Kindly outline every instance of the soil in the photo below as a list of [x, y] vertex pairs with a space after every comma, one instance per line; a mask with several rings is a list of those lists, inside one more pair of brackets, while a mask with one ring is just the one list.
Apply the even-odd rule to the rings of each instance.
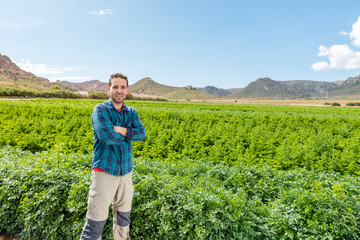
[[13, 235], [8, 234], [4, 232], [1, 232], [0, 235], [0, 240], [20, 240], [20, 237], [16, 237]]
[[[325, 105], [325, 103], [331, 103], [336, 102], [341, 104], [341, 106], [346, 106], [346, 103], [355, 102], [360, 102], [359, 97], [351, 99], [275, 99], [277, 100], [269, 99], [227, 99], [223, 98], [209, 99], [169, 99], [169, 101], [188, 102], [212, 103], [222, 103], [243, 104], [247, 104], [270, 105], [283, 105], [304, 106], [316, 106], [331, 107], [331, 105]], [[37, 100], [37, 98], [12, 98], [0, 97], [0, 100], [17, 100], [15, 101], [24, 100]], [[162, 97], [155, 95], [137, 94], [133, 94], [133, 96], [140, 97], [151, 98], [155, 98]]]
[[274, 100], [268, 99], [270, 100], [242, 99], [194, 99], [190, 100], [179, 100], [177, 101], [188, 102], [201, 102], [206, 103], [204, 102], [212, 103], [243, 104], [269, 105], [283, 105], [304, 106], [331, 106], [324, 103], [328, 103], [337, 102], [341, 104], [341, 106], [345, 106], [347, 104], [345, 103], [354, 102], [359, 102], [359, 100], [347, 100], [339, 99], [333, 100], [319, 99], [307, 100], [303, 99], [283, 100]]

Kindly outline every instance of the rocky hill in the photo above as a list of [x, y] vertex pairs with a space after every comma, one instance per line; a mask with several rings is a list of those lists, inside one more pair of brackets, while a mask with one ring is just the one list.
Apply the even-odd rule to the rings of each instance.
[[219, 97], [223, 97], [228, 95], [231, 94], [231, 91], [225, 89], [219, 88], [217, 88], [213, 86], [207, 86], [203, 88], [197, 87], [196, 88], [196, 89], [205, 93], [211, 94]]
[[[201, 99], [220, 98], [218, 97], [233, 99], [239, 98], [274, 99], [285, 98], [289, 99], [300, 98], [328, 97], [341, 98], [360, 97], [360, 74], [359, 76], [333, 82], [301, 80], [276, 81], [267, 77], [257, 79], [244, 88], [225, 89], [217, 88], [213, 86], [207, 86], [203, 88], [195, 88], [191, 86], [175, 87], [160, 84], [148, 77], [141, 79], [134, 84], [130, 85], [130, 92], [134, 94], [143, 95], [150, 95], [172, 99]], [[91, 90], [96, 91], [107, 92], [107, 83], [96, 80], [88, 81], [80, 83], [74, 83], [66, 81], [58, 81], [54, 83], [44, 78], [35, 76], [33, 73], [27, 72], [21, 69], [7, 56], [0, 54], [0, 88], [12, 88], [34, 90], [69, 89], [74, 91], [85, 92]]]
[[286, 97], [291, 96], [297, 94], [292, 90], [287, 87], [288, 86], [277, 81], [275, 81], [269, 78], [260, 78], [255, 81], [250, 83], [247, 87], [231, 94], [226, 97], [231, 98], [246, 98], [275, 97], [280, 97], [278, 96]]
[[147, 76], [146, 78], [141, 79], [135, 83], [129, 86], [131, 92], [137, 94], [155, 95], [160, 96], [164, 96], [168, 94], [177, 90], [179, 89], [176, 87], [167, 86], [156, 82]]
[[49, 89], [56, 84], [52, 83], [46, 78], [38, 77], [31, 73], [23, 70], [18, 67], [8, 56], [0, 54], [0, 86], [4, 87], [8, 87], [24, 89], [41, 90]]
[[346, 97], [351, 96], [360, 96], [360, 75], [356, 77], [350, 77], [343, 82], [340, 83], [339, 86], [329, 93], [332, 96], [342, 96]]
[[260, 78], [255, 81], [250, 83], [247, 87], [226, 96], [228, 98], [289, 98], [299, 98], [322, 97], [326, 97], [339, 86], [336, 83], [319, 81], [303, 80], [280, 81], [276, 81], [269, 78]]
[[289, 87], [289, 89], [295, 92], [304, 96], [305, 97], [314, 97], [325, 96], [336, 88], [338, 87], [338, 85], [334, 83], [330, 82], [319, 81], [303, 80], [294, 80], [292, 81], [283, 81], [281, 82]]
[[343, 87], [348, 86], [358, 85], [360, 82], [360, 75], [356, 77], [350, 77], [344, 81], [339, 84], [339, 87]]
[[135, 84], [129, 86], [131, 93], [142, 95], [150, 95], [163, 97], [171, 99], [204, 99], [215, 98], [215, 96], [207, 93], [202, 92], [191, 86], [179, 87], [173, 87], [160, 84], [148, 77], [138, 80]]
[[[232, 99], [240, 98], [271, 99], [278, 99], [282, 98], [287, 99], [325, 97], [343, 97], [360, 96], [360, 74], [358, 77], [348, 78], [347, 80], [332, 82], [305, 80], [297, 80], [279, 81], [273, 80], [267, 77], [257, 79], [244, 88], [225, 89], [217, 88], [213, 86], [207, 86], [203, 88], [195, 88], [191, 86], [179, 87], [174, 87], [160, 84], [148, 77], [141, 79], [130, 86], [130, 92], [139, 95], [149, 95], [173, 99], [205, 99], [222, 97]], [[106, 83], [96, 80], [80, 83], [73, 83], [61, 81], [61, 85], [69, 87], [77, 91], [86, 91], [90, 90], [99, 91], [106, 91], [107, 88]]]
[[90, 80], [92, 81], [80, 82], [82, 83], [77, 83], [66, 81], [57, 81], [57, 83], [67, 87], [75, 91], [80, 92], [86, 92], [90, 90], [102, 92], [107, 92], [107, 88], [108, 84], [104, 82], [102, 82], [98, 80]]

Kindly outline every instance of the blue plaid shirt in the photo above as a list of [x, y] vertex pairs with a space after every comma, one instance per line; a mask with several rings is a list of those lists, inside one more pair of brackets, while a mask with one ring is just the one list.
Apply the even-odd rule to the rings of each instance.
[[[99, 168], [112, 175], [118, 176], [122, 176], [132, 171], [132, 140], [136, 141], [145, 140], [145, 130], [135, 109], [127, 106], [124, 104], [122, 111], [120, 112], [114, 107], [110, 99], [108, 101], [99, 104], [93, 109], [92, 118], [94, 141], [92, 163], [92, 168]], [[127, 127], [127, 137], [115, 132], [114, 131], [113, 126]]]

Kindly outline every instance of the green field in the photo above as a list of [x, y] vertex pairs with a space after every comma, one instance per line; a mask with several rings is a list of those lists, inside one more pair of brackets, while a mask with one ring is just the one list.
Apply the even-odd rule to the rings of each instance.
[[[132, 215], [131, 234], [134, 239], [360, 239], [360, 135], [359, 108], [339, 107], [321, 107], [164, 102], [127, 101], [128, 105], [136, 108], [145, 127], [147, 137], [145, 141], [134, 143], [134, 176], [135, 192]], [[0, 230], [20, 235], [27, 239], [78, 239], [85, 217], [91, 160], [92, 142], [91, 111], [100, 100], [35, 100], [31, 101], [0, 101]], [[111, 227], [109, 223], [102, 239], [111, 239]]]

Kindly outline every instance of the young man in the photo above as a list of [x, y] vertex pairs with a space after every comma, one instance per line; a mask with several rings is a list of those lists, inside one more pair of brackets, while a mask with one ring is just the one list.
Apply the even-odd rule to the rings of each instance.
[[92, 163], [92, 169], [89, 194], [88, 199], [88, 208], [85, 225], [80, 239], [92, 240], [101, 239], [102, 232], [108, 216], [109, 205], [112, 203], [113, 217], [113, 234], [114, 240], [126, 239], [130, 239], [129, 230], [131, 205], [134, 189], [131, 176], [132, 166], [132, 140], [137, 141], [145, 139], [145, 130], [135, 109], [127, 106], [124, 101], [129, 92], [127, 76], [119, 73], [111, 74], [109, 81], [108, 90], [110, 97], [108, 101], [98, 104], [94, 109], [92, 115], [92, 120], [94, 140]]

